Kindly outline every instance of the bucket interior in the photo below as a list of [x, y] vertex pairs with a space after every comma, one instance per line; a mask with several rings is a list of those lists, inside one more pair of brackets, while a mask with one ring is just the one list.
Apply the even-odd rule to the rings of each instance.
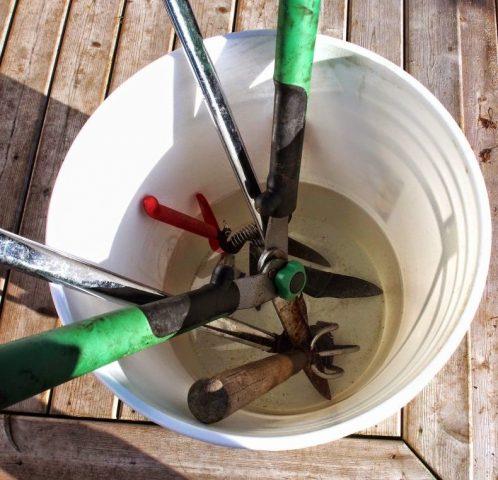
[[[367, 416], [368, 411], [387, 402], [420, 375], [440, 351], [459, 322], [475, 277], [479, 254], [478, 204], [475, 184], [467, 172], [466, 155], [445, 118], [411, 81], [380, 62], [327, 37], [318, 37], [301, 172], [302, 188], [296, 216], [303, 219], [290, 228], [298, 239], [331, 253], [331, 264], [343, 273], [356, 274], [380, 282], [386, 296], [374, 312], [381, 317], [380, 327], [368, 332], [368, 322], [363, 319], [358, 334], [378, 338], [367, 364], [333, 402], [310, 402], [310, 407], [281, 412], [262, 406], [246, 409], [209, 428], [214, 433], [267, 437], [300, 434], [332, 427], [363, 415], [365, 427], [382, 419]], [[237, 193], [237, 185], [215, 130], [182, 53], [178, 51], [149, 65], [112, 94], [89, 120], [71, 148], [54, 189], [48, 222], [47, 243], [147, 284], [178, 293], [191, 282], [208, 250], [203, 239], [183, 237], [180, 231], [145, 217], [139, 203], [146, 194], [156, 195], [161, 203], [197, 216], [199, 212], [193, 194], [201, 191], [231, 221], [242, 225], [249, 217]], [[207, 43], [259, 178], [267, 176], [273, 103], [273, 32], [211, 38]], [[161, 424], [198, 426], [187, 409], [186, 396], [196, 374], [196, 356], [190, 339], [185, 336], [135, 355], [103, 369], [100, 373], [132, 406]], [[104, 302], [67, 289], [59, 289], [56, 302], [65, 323], [117, 307], [114, 303]], [[319, 313], [314, 305], [310, 312], [340, 323], [341, 343], [348, 343], [347, 332], [355, 318], [347, 318], [348, 308], [368, 319], [368, 299], [327, 303]], [[351, 234], [365, 259], [348, 263], [347, 241], [333, 236], [321, 238], [304, 220], [313, 217]], [[342, 256], [335, 246], [345, 241]], [[179, 260], [186, 272], [178, 271]], [[355, 361], [353, 353], [345, 363]], [[382, 417], [392, 413], [387, 407]]]

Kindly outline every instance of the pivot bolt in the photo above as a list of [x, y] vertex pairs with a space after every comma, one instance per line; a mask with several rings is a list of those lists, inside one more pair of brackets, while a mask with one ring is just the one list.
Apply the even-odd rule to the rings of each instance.
[[306, 284], [306, 273], [303, 265], [299, 261], [288, 261], [285, 266], [280, 269], [275, 276], [274, 281], [277, 292], [280, 297], [288, 301], [293, 300], [302, 293]]

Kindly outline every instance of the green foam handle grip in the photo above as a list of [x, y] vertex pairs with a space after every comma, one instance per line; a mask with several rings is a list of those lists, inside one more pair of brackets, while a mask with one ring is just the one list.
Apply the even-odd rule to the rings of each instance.
[[280, 0], [279, 5], [274, 79], [283, 84], [301, 87], [309, 94], [312, 67], [317, 30], [320, 7], [320, 0]]
[[235, 283], [230, 281], [222, 285], [207, 285], [183, 294], [166, 298], [140, 306], [129, 307], [94, 317], [36, 335], [0, 345], [0, 408], [4, 408], [43, 391], [80, 376], [127, 356], [146, 349], [236, 310], [239, 304], [240, 293]]
[[4, 408], [74, 378], [93, 371], [118, 359], [165, 341], [172, 336], [159, 338], [153, 335], [147, 317], [138, 307], [130, 307], [75, 323], [1, 345], [0, 346], [0, 408]]

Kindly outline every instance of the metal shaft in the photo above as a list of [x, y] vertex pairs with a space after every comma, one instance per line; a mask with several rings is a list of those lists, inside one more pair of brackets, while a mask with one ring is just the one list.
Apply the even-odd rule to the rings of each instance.
[[[50, 282], [62, 285], [100, 298], [124, 300], [141, 305], [167, 297], [168, 294], [125, 277], [115, 274], [83, 260], [55, 250], [42, 244], [4, 230], [0, 228], [0, 264]], [[271, 333], [232, 318], [225, 318], [200, 327], [210, 333], [267, 351], [272, 351], [276, 340]]]
[[50, 282], [66, 286], [99, 297], [107, 296], [139, 304], [148, 303], [165, 297], [164, 293], [151, 287], [144, 285], [91, 264], [83, 260], [58, 251], [44, 245], [4, 230], [0, 228], [0, 264], [21, 271]]
[[164, 0], [164, 4], [178, 36], [181, 42], [190, 65], [204, 96], [208, 109], [216, 127], [237, 179], [243, 192], [251, 213], [262, 236], [263, 236], [263, 227], [262, 218], [255, 208], [254, 201], [261, 193], [257, 178], [222, 88], [213, 64], [204, 46], [203, 39], [188, 0]]

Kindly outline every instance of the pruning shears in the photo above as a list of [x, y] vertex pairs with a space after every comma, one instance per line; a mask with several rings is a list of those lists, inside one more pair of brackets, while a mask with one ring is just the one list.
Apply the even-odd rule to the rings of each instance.
[[[198, 289], [179, 295], [156, 299], [148, 303], [131, 306], [0, 346], [0, 409], [129, 355], [161, 343], [219, 318], [229, 316], [238, 310], [254, 308], [272, 300], [292, 348], [309, 350], [313, 336], [300, 306], [302, 292], [307, 288], [307, 276], [315, 279], [311, 284], [317, 297], [326, 295], [323, 289], [324, 277], [295, 260], [289, 260], [288, 223], [296, 207], [306, 112], [319, 10], [319, 0], [280, 0], [275, 67], [275, 102], [270, 165], [266, 191], [261, 191], [245, 148], [223, 93], [210, 58], [205, 50], [199, 29], [187, 0], [163, 0], [204, 96], [252, 215], [258, 238], [251, 241], [252, 267], [249, 276], [234, 268], [234, 252], [227, 251], [220, 242], [212, 243], [212, 247], [223, 251], [209, 283]], [[304, 369], [313, 384], [325, 397], [330, 398], [328, 383], [319, 373], [323, 368], [318, 354], [313, 365], [306, 361]], [[352, 286], [351, 296], [367, 296], [379, 294], [381, 289], [361, 280], [345, 276], [348, 289]], [[355, 292], [353, 279], [362, 282]], [[158, 293], [150, 290], [152, 298]], [[205, 235], [212, 242], [214, 236]]]

